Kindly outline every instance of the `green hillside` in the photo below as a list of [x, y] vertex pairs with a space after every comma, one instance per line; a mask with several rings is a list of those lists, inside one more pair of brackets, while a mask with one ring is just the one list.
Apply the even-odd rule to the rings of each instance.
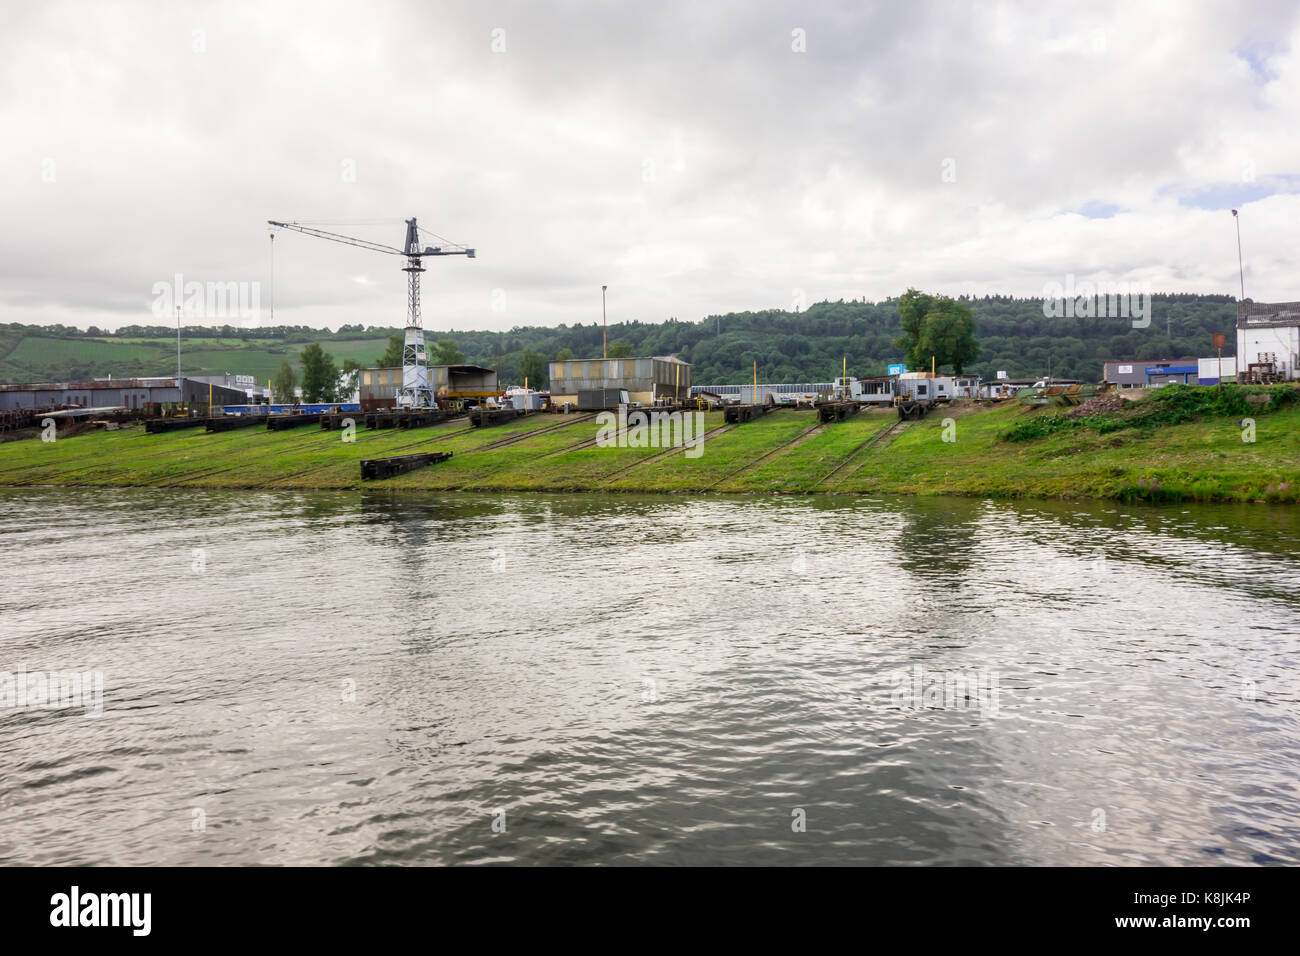
[[[42, 330], [35, 334], [14, 334], [10, 326], [7, 350], [5, 337], [0, 338], [0, 382], [84, 380], [94, 377], [136, 377], [174, 374], [176, 367], [176, 338], [135, 338], [120, 340], [113, 338], [61, 337]], [[252, 375], [263, 382], [272, 377], [284, 358], [297, 365], [299, 351], [306, 343], [287, 343], [282, 339], [220, 340], [207, 336], [182, 339], [182, 370], [193, 375], [230, 373]], [[387, 333], [354, 339], [337, 339], [332, 333], [315, 331], [309, 341], [321, 340], [340, 365], [348, 357], [368, 365], [377, 361], [387, 347]]]

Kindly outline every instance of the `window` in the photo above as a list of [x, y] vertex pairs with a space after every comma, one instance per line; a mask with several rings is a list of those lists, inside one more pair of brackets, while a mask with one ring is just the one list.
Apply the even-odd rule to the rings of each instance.
[[558, 362], [553, 364], [553, 378], [558, 379], [562, 379], [566, 378], [566, 372], [567, 364], [563, 362]]

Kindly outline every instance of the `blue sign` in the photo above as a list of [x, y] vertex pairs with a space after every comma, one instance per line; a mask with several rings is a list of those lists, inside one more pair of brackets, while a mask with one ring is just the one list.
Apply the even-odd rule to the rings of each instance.
[[887, 374], [890, 376], [900, 375], [906, 372], [906, 368], [905, 364], [892, 364], [887, 367]]

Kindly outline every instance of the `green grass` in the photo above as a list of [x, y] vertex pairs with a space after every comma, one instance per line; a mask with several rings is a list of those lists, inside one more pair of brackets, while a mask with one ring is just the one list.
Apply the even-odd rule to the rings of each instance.
[[[1007, 431], [1053, 414], [1012, 402], [998, 407], [950, 407], [918, 422], [900, 423], [890, 411], [866, 411], [844, 423], [819, 427], [813, 412], [780, 410], [748, 424], [723, 427], [719, 413], [706, 415], [705, 428], [718, 430], [705, 439], [701, 456], [690, 459], [679, 449], [596, 447], [596, 421], [540, 414], [495, 428], [473, 429], [454, 424], [410, 431], [357, 429], [354, 444], [312, 426], [279, 433], [257, 428], [210, 434], [197, 429], [147, 436], [141, 428], [64, 437], [52, 443], [29, 440], [0, 444], [0, 485], [91, 485], [253, 488], [350, 488], [545, 491], [916, 494], [1214, 501], [1300, 501], [1300, 404], [1255, 409], [1255, 442], [1246, 442], [1237, 418], [1202, 414], [1184, 422], [1106, 432], [1090, 427], [1073, 428], [1022, 441], [1004, 441]], [[383, 482], [361, 482], [358, 460], [424, 450], [450, 450], [454, 458]], [[522, 440], [494, 448], [487, 446], [518, 435]]]
[[[159, 356], [160, 346], [141, 343], [123, 343], [94, 340], [49, 338], [26, 335], [7, 356], [6, 362], [23, 365], [45, 365], [69, 362], [104, 363], [106, 367], [117, 362], [147, 361]], [[171, 356], [174, 369], [174, 341], [171, 345]]]

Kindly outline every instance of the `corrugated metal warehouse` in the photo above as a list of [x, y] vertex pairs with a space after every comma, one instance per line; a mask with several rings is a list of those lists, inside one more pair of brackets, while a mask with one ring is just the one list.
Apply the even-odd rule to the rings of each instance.
[[[152, 403], [175, 404], [182, 399], [174, 377], [100, 381], [0, 385], [0, 410], [49, 407], [59, 405], [90, 407], [122, 407], [135, 410]], [[184, 403], [206, 404], [209, 399], [209, 382], [184, 377], [183, 382]], [[218, 385], [211, 385], [212, 402], [217, 405], [246, 403], [248, 398], [244, 390]]]
[[577, 404], [578, 392], [599, 389], [626, 390], [632, 403], [651, 404], [666, 400], [677, 401], [687, 399], [691, 386], [691, 365], [673, 356], [553, 361], [547, 364], [552, 404], [566, 405]]
[[[429, 366], [430, 381], [436, 400], [453, 402], [468, 399], [481, 399], [500, 395], [496, 370], [474, 365]], [[402, 384], [403, 369], [399, 367], [363, 369], [360, 376], [359, 393], [361, 409], [367, 411], [395, 406], [398, 391]]]
[[1300, 302], [1276, 303], [1243, 302], [1238, 305], [1237, 334], [1237, 355], [1243, 380], [1293, 381], [1300, 378]]

